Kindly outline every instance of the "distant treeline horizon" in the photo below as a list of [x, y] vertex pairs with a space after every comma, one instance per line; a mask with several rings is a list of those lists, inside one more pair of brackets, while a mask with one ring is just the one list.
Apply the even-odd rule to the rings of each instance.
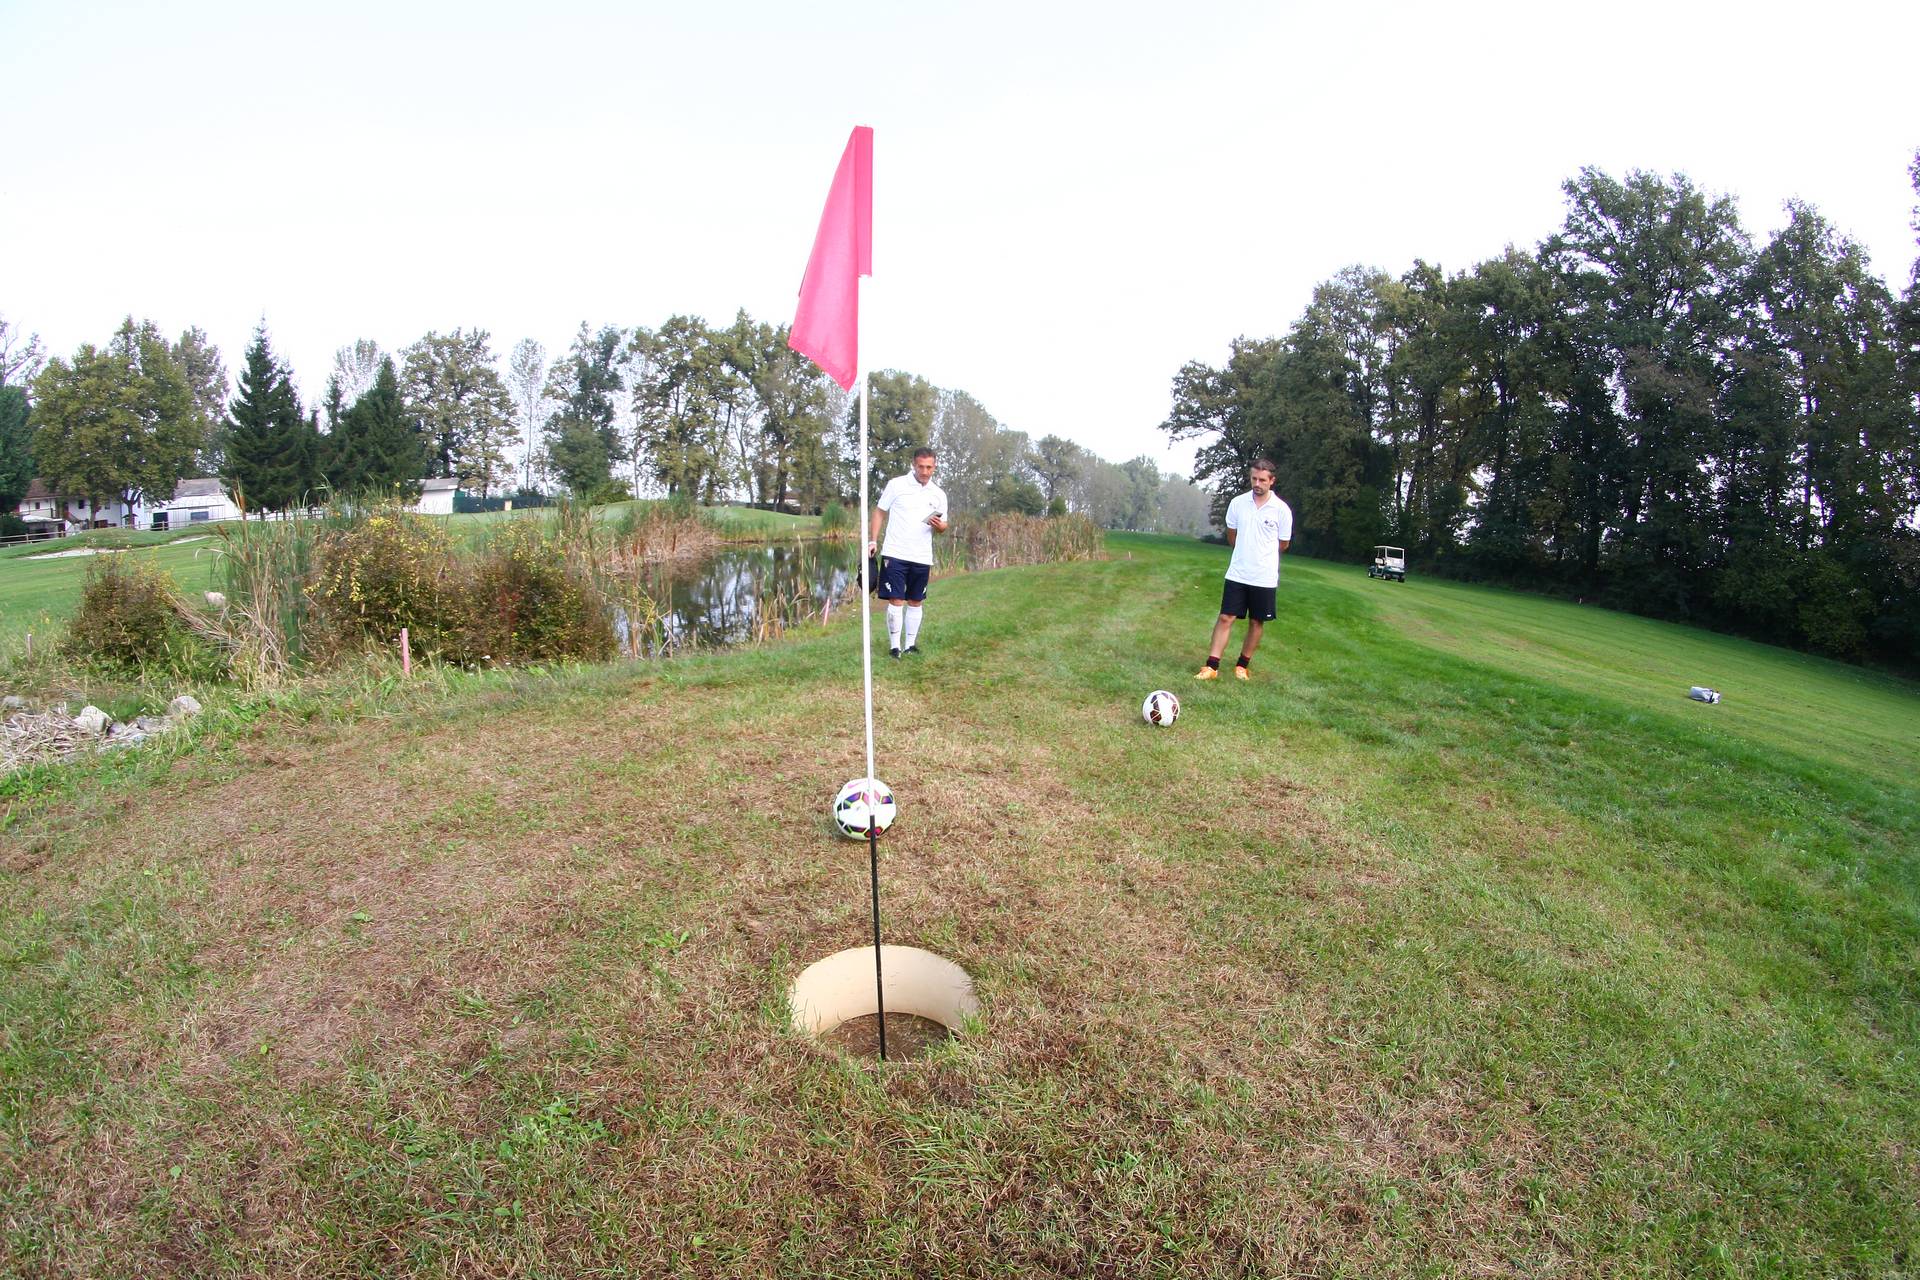
[[[1416, 570], [1554, 592], [1829, 654], [1920, 667], [1920, 261], [1900, 294], [1872, 272], [1864, 251], [1806, 203], [1790, 202], [1788, 225], [1759, 246], [1742, 230], [1732, 200], [1703, 193], [1684, 176], [1631, 172], [1621, 181], [1591, 167], [1567, 182], [1565, 224], [1532, 250], [1515, 249], [1451, 275], [1422, 260], [1400, 275], [1353, 265], [1317, 287], [1305, 311], [1281, 337], [1235, 339], [1224, 367], [1189, 362], [1173, 379], [1169, 440], [1200, 442], [1193, 480], [1214, 485], [1216, 509], [1243, 486], [1248, 462], [1270, 455], [1295, 515], [1296, 551], [1354, 561], [1381, 543], [1407, 547]], [[1908, 173], [1920, 197], [1920, 153]]]
[[[756, 321], [743, 310], [725, 327], [675, 314], [657, 328], [581, 325], [570, 349], [553, 360], [535, 339], [516, 343], [502, 373], [486, 330], [433, 332], [395, 353], [363, 338], [339, 348], [320, 403], [301, 405], [290, 367], [274, 352], [265, 321], [255, 332], [233, 387], [217, 347], [196, 327], [169, 342], [151, 322], [127, 318], [104, 346], [85, 344], [70, 357], [46, 356], [37, 340], [0, 316], [0, 520], [6, 520], [35, 475], [68, 495], [127, 502], [170, 493], [182, 477], [219, 476], [252, 511], [279, 511], [348, 493], [409, 491], [426, 478], [452, 478], [482, 495], [554, 488], [595, 501], [653, 494], [819, 510], [858, 494], [857, 404], [787, 343], [787, 327]], [[1148, 456], [1114, 463], [1057, 434], [1034, 438], [1004, 426], [974, 397], [907, 372], [883, 369], [870, 377], [871, 462], [876, 483], [906, 470], [913, 450], [931, 444], [940, 454], [939, 479], [960, 512], [1082, 512], [1106, 528], [1202, 533], [1207, 525], [1207, 496], [1183, 477], [1163, 474]]]

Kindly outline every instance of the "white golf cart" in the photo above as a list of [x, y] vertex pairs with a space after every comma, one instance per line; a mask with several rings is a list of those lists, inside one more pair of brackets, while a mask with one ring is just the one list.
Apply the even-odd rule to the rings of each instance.
[[1389, 579], [1404, 582], [1406, 574], [1404, 549], [1390, 546], [1375, 546], [1373, 553], [1373, 560], [1367, 572], [1370, 578]]

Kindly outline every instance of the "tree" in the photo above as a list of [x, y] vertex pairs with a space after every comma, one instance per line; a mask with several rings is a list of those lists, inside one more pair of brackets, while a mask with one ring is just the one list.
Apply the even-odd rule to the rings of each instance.
[[829, 409], [830, 380], [809, 360], [788, 346], [789, 327], [752, 322], [743, 310], [737, 317], [731, 336], [734, 368], [746, 381], [753, 412], [741, 416], [741, 462], [755, 500], [773, 504], [793, 499], [817, 508], [832, 498], [829, 433], [834, 419]]
[[1065, 502], [1075, 477], [1085, 471], [1093, 456], [1080, 445], [1057, 435], [1048, 434], [1035, 443], [1030, 461], [1037, 481], [1049, 502]]
[[1199, 536], [1209, 531], [1209, 501], [1207, 492], [1183, 476], [1170, 474], [1164, 478], [1159, 497], [1159, 512], [1156, 526], [1159, 531]]
[[[871, 491], [876, 497], [887, 480], [910, 470], [913, 451], [931, 442], [938, 397], [936, 389], [922, 377], [889, 369], [870, 375], [868, 415]], [[844, 426], [847, 454], [846, 493], [857, 492], [860, 427], [857, 399], [848, 401]]]
[[514, 406], [494, 366], [488, 331], [456, 329], [446, 336], [431, 332], [405, 350], [402, 375], [403, 397], [407, 412], [418, 420], [429, 451], [428, 467], [430, 476], [456, 478], [464, 487], [477, 487], [486, 495], [507, 469], [506, 453], [518, 437], [513, 427]]
[[0, 517], [11, 515], [23, 499], [36, 473], [29, 416], [30, 411], [25, 389], [19, 386], [0, 386]]
[[316, 482], [318, 439], [301, 412], [289, 371], [273, 354], [264, 320], [256, 329], [240, 375], [238, 389], [229, 405], [226, 458], [222, 477], [244, 510], [283, 511], [305, 503]]
[[44, 356], [38, 335], [22, 336], [17, 328], [0, 315], [0, 387], [14, 386], [25, 389], [34, 382], [44, 363]]
[[355, 495], [396, 495], [409, 502], [418, 497], [426, 468], [426, 449], [414, 420], [405, 410], [393, 358], [382, 356], [370, 389], [343, 413], [332, 437], [332, 483], [337, 493]]
[[530, 338], [523, 338], [515, 346], [509, 358], [507, 385], [514, 402], [525, 446], [523, 458], [521, 484], [523, 488], [532, 488], [535, 452], [533, 446], [545, 402], [546, 351], [542, 343]]
[[1698, 574], [1708, 563], [1712, 482], [1703, 460], [1712, 434], [1715, 410], [1732, 370], [1731, 348], [1741, 329], [1736, 285], [1751, 253], [1730, 199], [1709, 199], [1680, 174], [1669, 179], [1632, 171], [1622, 183], [1591, 167], [1564, 185], [1570, 203], [1564, 226], [1543, 248], [1544, 261], [1564, 281], [1571, 323], [1606, 372], [1609, 395], [1617, 411], [1602, 420], [1621, 429], [1615, 448], [1621, 504], [1615, 578], [1639, 606], [1674, 615], [1685, 614]]
[[219, 350], [201, 329], [191, 326], [181, 334], [172, 351], [191, 392], [195, 411], [203, 425], [205, 441], [194, 462], [194, 471], [203, 476], [219, 475], [225, 447], [225, 408], [228, 395], [227, 373]]
[[136, 324], [129, 316], [104, 351], [85, 344], [70, 363], [55, 357], [37, 376], [31, 416], [36, 428], [31, 449], [41, 473], [56, 491], [83, 496], [94, 509], [115, 498], [130, 508], [144, 498], [170, 498], [204, 442], [205, 425], [197, 413], [188, 383], [169, 346], [149, 320]]
[[616, 426], [616, 397], [625, 389], [623, 378], [623, 334], [616, 326], [605, 326], [595, 333], [583, 321], [569, 353], [550, 368], [545, 394], [557, 406], [546, 420], [545, 431], [549, 460], [564, 483], [576, 494], [589, 494], [609, 477], [613, 465], [626, 459], [627, 452]]
[[347, 405], [354, 404], [371, 389], [377, 377], [383, 356], [378, 343], [370, 339], [356, 339], [352, 344], [339, 348], [335, 353], [331, 375], [339, 384], [342, 402]]
[[683, 495], [712, 502], [732, 470], [727, 442], [734, 419], [744, 411], [749, 385], [736, 366], [749, 361], [747, 354], [732, 351], [725, 335], [715, 334], [700, 317], [674, 315], [655, 330], [637, 329], [628, 350], [632, 374], [632, 408], [635, 427], [634, 457], [646, 457], [653, 479], [671, 495]]

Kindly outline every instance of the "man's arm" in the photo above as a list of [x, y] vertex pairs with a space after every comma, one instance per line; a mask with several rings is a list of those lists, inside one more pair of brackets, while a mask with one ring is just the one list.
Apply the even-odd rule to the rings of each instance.
[[1237, 537], [1237, 529], [1228, 526], [1225, 533], [1227, 545], [1232, 548], [1236, 545]]
[[1290, 539], [1281, 539], [1279, 542], [1279, 550], [1284, 553], [1290, 545]]
[[872, 511], [870, 523], [870, 532], [868, 548], [868, 555], [872, 556], [876, 552], [886, 513], [877, 506]]

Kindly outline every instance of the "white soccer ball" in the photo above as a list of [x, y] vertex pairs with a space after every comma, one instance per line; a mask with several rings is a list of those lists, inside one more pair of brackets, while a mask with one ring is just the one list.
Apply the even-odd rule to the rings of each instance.
[[848, 838], [866, 840], [870, 824], [877, 834], [885, 834], [897, 817], [897, 805], [891, 789], [883, 782], [870, 778], [857, 778], [849, 781], [841, 788], [833, 803], [833, 819], [840, 832]]
[[1149, 723], [1163, 727], [1170, 727], [1178, 717], [1180, 709], [1179, 700], [1171, 691], [1157, 690], [1148, 695], [1143, 704], [1142, 711], [1143, 718]]

